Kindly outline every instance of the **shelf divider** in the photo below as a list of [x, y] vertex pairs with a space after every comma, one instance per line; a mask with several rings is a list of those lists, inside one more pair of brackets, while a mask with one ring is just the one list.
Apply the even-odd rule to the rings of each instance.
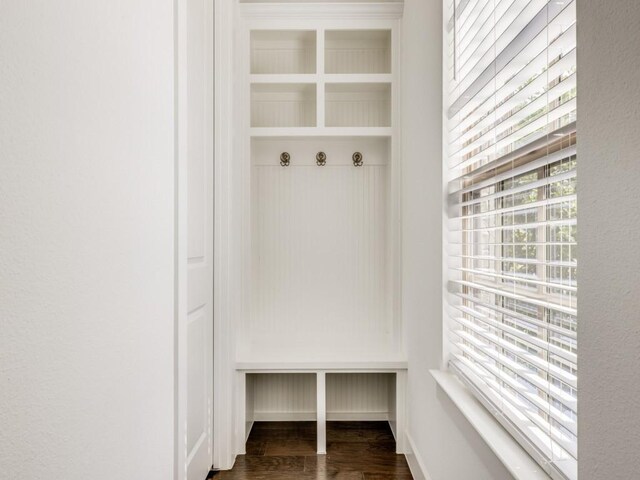
[[325, 43], [325, 32], [324, 28], [318, 28], [317, 32], [316, 43], [317, 50], [316, 53], [316, 59], [317, 63], [316, 67], [316, 71], [318, 75], [317, 88], [317, 103], [316, 107], [317, 117], [317, 128], [325, 128], [325, 94], [324, 71], [325, 55], [324, 57]]

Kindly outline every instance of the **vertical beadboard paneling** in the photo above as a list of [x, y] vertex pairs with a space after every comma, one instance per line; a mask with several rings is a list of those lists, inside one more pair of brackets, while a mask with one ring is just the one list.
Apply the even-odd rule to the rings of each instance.
[[387, 48], [337, 48], [335, 49], [327, 50], [326, 59], [326, 73], [388, 73], [390, 62], [390, 50]]
[[327, 84], [326, 89], [326, 125], [332, 127], [383, 127], [391, 125], [391, 97], [389, 84]]
[[296, 74], [315, 73], [316, 65], [316, 52], [315, 31], [252, 31], [251, 36], [251, 74]]
[[257, 84], [252, 86], [251, 99], [251, 127], [306, 127], [315, 126], [316, 120], [316, 96], [315, 85], [295, 84]]
[[326, 31], [325, 68], [325, 73], [391, 73], [391, 41], [390, 32], [381, 30], [377, 31]]
[[[342, 358], [370, 358], [389, 354], [393, 347], [392, 336], [391, 291], [389, 287], [389, 141], [382, 138], [369, 139], [357, 138], [331, 139], [254, 139], [252, 147], [251, 194], [252, 198], [251, 265], [251, 313], [243, 322], [243, 335], [240, 348], [245, 357], [282, 360], [300, 360]], [[350, 157], [356, 149], [364, 154], [364, 167], [354, 167]], [[316, 166], [315, 155], [320, 149], [327, 153], [327, 166]], [[278, 164], [281, 151], [291, 153], [291, 165], [285, 168]]]
[[252, 409], [255, 420], [314, 420], [316, 412], [316, 374], [284, 374], [250, 374], [246, 376], [252, 380]]
[[395, 386], [393, 374], [377, 373], [349, 373], [347, 374], [327, 374], [327, 414], [329, 419], [348, 419], [348, 414], [381, 414], [388, 415], [389, 409], [389, 391]]
[[254, 308], [250, 328], [288, 336], [298, 332], [311, 343], [332, 335], [351, 338], [366, 337], [367, 332], [386, 332], [389, 326], [388, 310], [389, 292], [387, 286], [387, 214], [388, 186], [386, 165], [374, 165], [357, 168], [344, 166], [292, 166], [285, 169], [279, 166], [262, 165], [254, 167], [255, 187], [254, 210]]
[[[256, 420], [315, 420], [316, 408], [316, 381], [315, 374], [300, 374], [284, 373], [282, 374], [247, 374], [247, 385], [251, 385], [251, 396], [247, 401], [247, 407], [252, 413], [252, 418]], [[389, 419], [391, 393], [395, 390], [394, 374], [382, 373], [347, 373], [343, 374], [327, 374], [326, 380], [327, 398], [327, 420], [374, 420]]]

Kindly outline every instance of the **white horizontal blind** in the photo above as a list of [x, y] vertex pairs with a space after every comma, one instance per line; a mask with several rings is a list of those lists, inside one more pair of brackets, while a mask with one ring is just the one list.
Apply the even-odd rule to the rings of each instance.
[[576, 189], [576, 14], [575, 0], [445, 0], [449, 21], [447, 26], [448, 104], [447, 119], [448, 151], [448, 273], [449, 365], [553, 478], [577, 479], [577, 311], [576, 246], [577, 212]]

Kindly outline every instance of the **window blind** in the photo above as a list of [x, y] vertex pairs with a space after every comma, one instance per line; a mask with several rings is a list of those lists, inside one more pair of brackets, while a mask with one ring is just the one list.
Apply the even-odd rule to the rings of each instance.
[[446, 56], [447, 84], [446, 154], [448, 238], [446, 242], [448, 273], [446, 314], [450, 327], [448, 331], [449, 366], [554, 479], [577, 479], [577, 261], [576, 250], [577, 212], [576, 167], [576, 0], [446, 0]]

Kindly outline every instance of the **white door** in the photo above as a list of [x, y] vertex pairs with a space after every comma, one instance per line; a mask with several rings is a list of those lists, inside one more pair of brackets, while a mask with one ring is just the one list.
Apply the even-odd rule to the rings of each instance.
[[178, 167], [177, 175], [178, 209], [178, 236], [177, 240], [178, 274], [177, 393], [176, 479], [181, 480], [204, 480], [212, 465], [213, 369], [213, 0], [180, 0], [178, 12], [178, 75], [177, 79], [178, 99]]

